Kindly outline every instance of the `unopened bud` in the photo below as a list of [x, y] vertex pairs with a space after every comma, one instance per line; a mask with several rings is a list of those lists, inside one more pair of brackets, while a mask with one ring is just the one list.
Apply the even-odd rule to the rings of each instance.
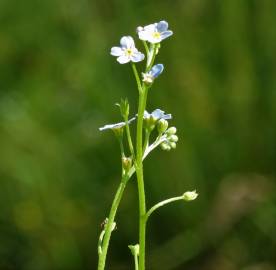
[[198, 192], [197, 194], [195, 189], [194, 191], [188, 191], [183, 194], [183, 199], [186, 201], [190, 201], [195, 200], [198, 196]]
[[123, 169], [127, 172], [129, 171], [132, 166], [132, 158], [130, 157], [123, 157], [122, 159], [122, 163]]
[[178, 140], [178, 136], [176, 135], [171, 135], [169, 138], [170, 141], [173, 142], [177, 142]]
[[124, 127], [122, 126], [120, 127], [116, 127], [112, 128], [112, 129], [115, 134], [117, 138], [121, 139], [123, 137]]
[[168, 126], [168, 121], [167, 121], [164, 119], [160, 119], [158, 122], [157, 127], [159, 134], [161, 134], [165, 132], [167, 130]]
[[139, 244], [135, 244], [137, 245], [130, 245], [128, 246], [131, 251], [132, 255], [136, 257], [139, 256]]
[[151, 116], [147, 118], [144, 118], [144, 126], [150, 133], [155, 127], [157, 119]]
[[162, 143], [161, 146], [162, 150], [168, 151], [171, 150], [171, 146], [166, 142]]
[[177, 129], [174, 127], [170, 127], [167, 131], [166, 133], [170, 136], [170, 135], [174, 135], [176, 133]]
[[170, 147], [174, 149], [176, 148], [176, 143], [174, 142], [170, 142]]

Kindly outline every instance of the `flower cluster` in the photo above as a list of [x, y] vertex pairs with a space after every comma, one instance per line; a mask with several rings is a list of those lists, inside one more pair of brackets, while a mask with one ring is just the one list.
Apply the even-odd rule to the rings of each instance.
[[144, 121], [144, 126], [147, 131], [151, 132], [155, 127], [158, 121], [159, 122], [160, 120], [164, 121], [172, 118], [171, 114], [165, 114], [164, 111], [160, 110], [161, 109], [157, 109], [152, 112], [153, 113], [148, 113], [146, 110], [144, 113], [144, 117], [143, 115]]
[[165, 135], [165, 139], [163, 143], [161, 144], [161, 148], [164, 150], [168, 151], [172, 149], [176, 148], [176, 144], [178, 140], [178, 136], [176, 135], [176, 131], [177, 131], [175, 127], [170, 127], [170, 128], [166, 130]]

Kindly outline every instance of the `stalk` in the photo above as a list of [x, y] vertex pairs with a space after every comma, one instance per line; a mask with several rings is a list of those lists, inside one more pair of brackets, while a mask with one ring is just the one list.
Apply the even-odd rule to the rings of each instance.
[[146, 226], [146, 219], [145, 221], [146, 207], [145, 192], [143, 174], [143, 118], [146, 105], [148, 88], [143, 84], [142, 90], [139, 94], [138, 114], [136, 144], [137, 142], [136, 149], [137, 153], [136, 158], [136, 170], [138, 190], [139, 202], [139, 260], [139, 270], [145, 270], [145, 248]]
[[117, 210], [121, 200], [126, 184], [128, 178], [123, 177], [121, 182], [118, 188], [112, 204], [107, 224], [106, 223], [105, 231], [101, 248], [98, 247], [99, 253], [98, 270], [104, 270], [105, 266], [107, 251], [108, 251], [109, 243], [112, 231], [113, 224]]

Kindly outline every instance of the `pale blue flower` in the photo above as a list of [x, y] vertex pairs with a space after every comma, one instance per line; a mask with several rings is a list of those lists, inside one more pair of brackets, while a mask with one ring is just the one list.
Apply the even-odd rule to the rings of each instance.
[[161, 109], [157, 109], [152, 112], [153, 113], [148, 113], [146, 110], [144, 113], [144, 119], [147, 119], [152, 118], [156, 121], [162, 119], [167, 120], [172, 119], [172, 115], [170, 114], [165, 114], [164, 111], [160, 110]]
[[142, 40], [147, 41], [154, 44], [156, 43], [160, 43], [163, 40], [167, 38], [173, 34], [174, 33], [170, 30], [168, 30], [168, 23], [165, 21], [160, 21], [160, 22], [148, 25], [142, 28], [141, 27], [137, 28], [139, 37]]
[[[111, 129], [112, 130], [119, 129], [125, 126], [127, 124], [124, 122], [120, 122], [118, 123], [105, 125], [105, 126], [99, 128], [100, 131]], [[131, 118], [129, 121], [128, 119], [128, 124], [129, 124], [135, 120], [137, 118], [135, 117]]]
[[156, 78], [163, 72], [164, 68], [163, 64], [157, 64], [153, 66], [150, 71], [146, 73], [142, 73], [143, 79], [143, 80], [145, 83], [149, 83], [149, 84], [153, 83], [154, 79]]
[[121, 47], [112, 47], [111, 50], [111, 55], [116, 56], [117, 56], [117, 60], [120, 64], [124, 64], [130, 62], [139, 62], [143, 60], [145, 56], [144, 55], [143, 53], [139, 52], [135, 45], [133, 38], [130, 36], [125, 36], [121, 38], [120, 43]]

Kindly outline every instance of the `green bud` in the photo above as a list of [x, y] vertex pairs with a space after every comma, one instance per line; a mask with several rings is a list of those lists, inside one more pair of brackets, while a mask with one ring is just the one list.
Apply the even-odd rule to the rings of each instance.
[[173, 142], [177, 142], [178, 140], [178, 136], [176, 135], [171, 135], [169, 138], [170, 141]]
[[174, 149], [176, 148], [176, 143], [174, 142], [170, 142], [170, 147]]
[[145, 129], [146, 129], [150, 132], [155, 128], [156, 122], [157, 121], [154, 117], [150, 116], [150, 117], [144, 119], [144, 125]]
[[174, 135], [176, 132], [178, 130], [174, 127], [170, 127], [166, 132], [169, 136], [172, 135]]
[[112, 129], [118, 139], [122, 139], [124, 130], [124, 127], [116, 127], [112, 128]]
[[129, 171], [132, 166], [132, 158], [130, 157], [123, 157], [122, 159], [122, 163], [123, 169], [127, 172]]
[[125, 118], [128, 118], [129, 114], [129, 104], [127, 98], [123, 99], [121, 99], [120, 103], [116, 103], [116, 105], [120, 108], [120, 112], [122, 116], [125, 120]]
[[165, 132], [167, 130], [168, 126], [168, 121], [167, 121], [164, 119], [160, 119], [158, 122], [157, 127], [159, 134], [161, 134]]
[[190, 201], [195, 200], [198, 196], [198, 192], [197, 194], [195, 189], [194, 191], [188, 191], [183, 194], [183, 199], [186, 201]]
[[131, 251], [132, 255], [136, 257], [137, 256], [139, 256], [139, 244], [135, 244], [137, 245], [130, 245], [128, 246]]
[[167, 151], [171, 150], [171, 146], [166, 142], [163, 142], [161, 145], [161, 149]]

